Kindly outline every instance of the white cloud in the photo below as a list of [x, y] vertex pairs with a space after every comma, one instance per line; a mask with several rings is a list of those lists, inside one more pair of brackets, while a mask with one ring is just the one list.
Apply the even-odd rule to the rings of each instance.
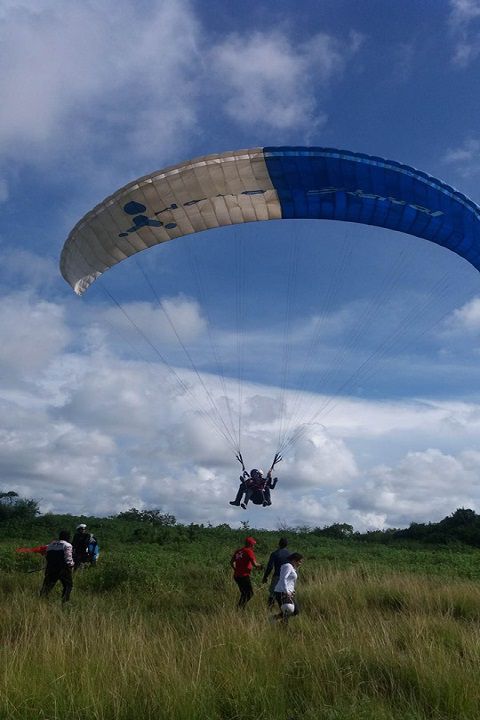
[[396, 466], [382, 466], [372, 469], [369, 479], [359, 489], [350, 493], [349, 502], [351, 508], [361, 512], [373, 512], [384, 514], [386, 524], [390, 526], [400, 526], [415, 521], [437, 520], [447, 515], [459, 506], [479, 507], [480, 498], [477, 486], [480, 469], [480, 453], [471, 450], [460, 452], [456, 457], [431, 448], [421, 452], [409, 452]]
[[70, 333], [64, 322], [65, 316], [61, 306], [34, 297], [26, 293], [19, 293], [0, 298], [0, 336], [2, 340], [0, 347], [0, 375], [4, 382], [18, 381], [26, 376], [34, 381], [36, 373], [42, 373], [55, 356], [63, 350], [71, 338]]
[[195, 125], [196, 78], [200, 62], [197, 55], [197, 23], [188, 2], [181, 0], [173, 4], [162, 0], [141, 5], [109, 0], [100, 4], [88, 0], [80, 4], [70, 0], [60, 3], [9, 3], [2, 8], [0, 62], [4, 70], [0, 79], [0, 90], [4, 99], [0, 116], [0, 151], [9, 158], [14, 149], [16, 161], [45, 162], [70, 153], [72, 169], [75, 161], [85, 167], [96, 158], [100, 150], [109, 154], [109, 165], [130, 168], [150, 157], [158, 159], [175, 150]]
[[287, 35], [277, 31], [269, 33], [259, 32], [243, 36], [234, 33], [212, 51], [212, 65], [215, 74], [224, 87], [225, 109], [232, 120], [250, 125], [270, 127], [282, 131], [290, 129], [317, 129], [326, 122], [327, 114], [317, 107], [316, 94], [324, 88], [332, 78], [342, 72], [346, 63], [358, 49], [363, 39], [358, 34], [352, 33], [349, 40], [343, 43], [324, 33], [318, 33], [304, 43], [295, 45]]
[[115, 307], [108, 308], [100, 312], [94, 311], [100, 325], [110, 327], [126, 336], [134, 344], [138, 345], [139, 331], [145, 335], [155, 347], [162, 348], [166, 345], [179, 345], [177, 337], [186, 345], [193, 342], [204, 334], [206, 329], [206, 320], [202, 315], [200, 306], [197, 301], [183, 296], [161, 298], [160, 304], [152, 304], [148, 302], [138, 302], [122, 303], [123, 314]]
[[56, 261], [33, 252], [20, 248], [7, 248], [2, 252], [0, 252], [0, 282], [5, 288], [10, 287], [18, 288], [23, 287], [30, 292], [34, 291], [47, 290], [58, 280], [58, 266]]
[[478, 332], [480, 329], [480, 297], [475, 297], [460, 308], [454, 311], [447, 324], [448, 327], [454, 330], [461, 330], [471, 332]]
[[448, 149], [443, 158], [443, 162], [454, 167], [460, 176], [464, 178], [471, 178], [480, 172], [480, 141], [474, 138], [469, 138], [461, 145], [455, 148]]
[[[474, 403], [433, 402], [376, 402], [347, 399], [334, 404], [323, 425], [310, 424], [276, 469], [280, 480], [268, 512], [255, 509], [242, 514], [227, 504], [237, 490], [239, 467], [227, 442], [208, 419], [213, 416], [194, 372], [176, 369], [182, 379], [199, 397], [206, 413], [172, 379], [168, 370], [159, 363], [121, 360], [98, 328], [91, 335], [82, 328], [74, 336], [65, 328], [66, 309], [24, 293], [4, 297], [0, 304], [0, 322], [4, 323], [0, 396], [0, 465], [3, 486], [40, 499], [43, 510], [110, 514], [132, 506], [161, 506], [185, 522], [237, 522], [248, 518], [252, 524], [274, 527], [279, 524], [320, 526], [334, 522], [349, 522], [359, 529], [385, 525], [399, 526], [415, 519], [445, 515], [462, 505], [476, 506], [480, 501], [475, 482], [480, 466], [480, 407]], [[244, 383], [242, 449], [246, 463], [267, 469], [278, 446], [278, 436], [285, 424], [279, 413], [281, 389]], [[239, 400], [236, 382], [226, 380], [222, 389], [214, 378], [205, 376], [228, 424], [226, 405], [219, 397], [226, 391], [234, 417]], [[322, 397], [304, 393], [304, 417], [312, 415], [325, 404]], [[287, 419], [297, 404], [298, 394], [286, 391]], [[188, 306], [180, 305], [182, 311], [189, 318]]]
[[109, 192], [133, 177], [179, 159], [203, 129], [200, 119], [213, 98], [223, 97], [225, 105], [217, 110], [249, 131], [254, 124], [283, 132], [292, 128], [310, 135], [325, 123], [327, 115], [321, 104], [323, 93], [333, 78], [339, 77], [364, 40], [353, 30], [345, 40], [320, 32], [299, 43], [280, 30], [233, 35], [215, 45], [208, 27], [202, 27], [201, 12], [188, 0], [146, 0], [142, 3], [108, 0], [101, 3], [49, 0], [42, 3], [14, 0], [3, 3], [0, 12], [0, 63], [3, 69], [0, 79], [0, 91], [4, 100], [0, 114], [0, 168], [4, 177], [0, 186], [0, 202], [6, 199], [12, 173], [33, 166], [51, 173], [51, 181], [82, 181], [81, 201]]
[[453, 63], [460, 67], [465, 67], [471, 64], [478, 56], [480, 52], [480, 33], [477, 22], [480, 18], [480, 4], [479, 0], [450, 0], [450, 12], [449, 21], [455, 44], [453, 59]]

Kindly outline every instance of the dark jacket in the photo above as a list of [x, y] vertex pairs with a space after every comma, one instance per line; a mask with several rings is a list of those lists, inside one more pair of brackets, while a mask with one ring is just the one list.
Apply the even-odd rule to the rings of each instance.
[[64, 540], [56, 540], [47, 545], [46, 556], [46, 567], [47, 573], [57, 572], [66, 567], [72, 567], [74, 563], [72, 557], [72, 545], [68, 542]]
[[266, 581], [272, 571], [274, 576], [280, 576], [280, 567], [285, 563], [292, 552], [289, 548], [279, 548], [271, 553], [267, 566], [264, 573], [263, 580]]

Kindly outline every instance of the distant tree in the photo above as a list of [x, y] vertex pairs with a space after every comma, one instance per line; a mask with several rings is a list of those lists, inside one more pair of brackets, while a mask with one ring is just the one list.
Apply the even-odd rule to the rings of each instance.
[[354, 533], [354, 537], [358, 539], [363, 541], [374, 542], [387, 543], [396, 538], [398, 530], [394, 528], [384, 528], [386, 529], [373, 530], [369, 530], [362, 534], [358, 532]]
[[14, 500], [20, 496], [17, 495], [19, 494], [14, 491], [9, 491], [5, 492], [0, 492], [0, 502], [9, 505], [13, 504]]
[[354, 529], [352, 525], [345, 523], [335, 523], [329, 526], [325, 526], [322, 528], [316, 528], [312, 531], [315, 535], [324, 536], [336, 539], [344, 539], [352, 537]]
[[161, 509], [153, 509], [139, 510], [136, 508], [132, 508], [128, 510], [120, 513], [116, 517], [122, 520], [133, 521], [163, 526], [173, 526], [176, 524], [176, 520], [175, 516], [168, 513], [163, 513]]
[[447, 527], [457, 527], [474, 526], [480, 524], [480, 516], [476, 514], [474, 510], [463, 508], [458, 508], [452, 515], [447, 517], [440, 521], [439, 525]]
[[0, 492], [0, 521], [13, 520], [30, 520], [35, 518], [40, 512], [38, 502], [32, 499], [24, 498], [20, 497], [15, 491], [9, 491], [5, 492]]
[[460, 542], [480, 548], [480, 516], [476, 514], [474, 510], [463, 508], [458, 508], [455, 512], [436, 523], [411, 523], [409, 528], [396, 531], [395, 537], [412, 539], [417, 541], [438, 544], [446, 544], [450, 542]]

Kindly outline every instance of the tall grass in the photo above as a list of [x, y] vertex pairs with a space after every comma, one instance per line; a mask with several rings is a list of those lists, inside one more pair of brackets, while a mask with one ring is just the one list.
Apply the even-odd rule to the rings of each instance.
[[303, 612], [285, 627], [270, 621], [261, 588], [244, 612], [235, 611], [236, 591], [227, 572], [191, 567], [184, 569], [185, 585], [167, 584], [152, 574], [127, 576], [126, 583], [108, 583], [108, 569], [88, 571], [79, 577], [71, 605], [61, 606], [56, 596], [45, 600], [36, 597], [39, 575], [4, 575], [0, 581], [3, 598], [0, 609], [0, 718], [7, 720], [57, 719], [80, 720], [131, 720], [152, 718], [171, 720], [320, 720], [477, 720], [480, 716], [480, 691], [477, 678], [480, 658], [480, 589], [472, 582], [375, 571], [365, 567], [326, 570], [311, 566], [298, 583]]

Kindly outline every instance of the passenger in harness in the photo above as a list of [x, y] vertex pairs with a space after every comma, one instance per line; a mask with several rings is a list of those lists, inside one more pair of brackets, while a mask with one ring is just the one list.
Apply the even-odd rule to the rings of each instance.
[[272, 469], [269, 470], [265, 479], [262, 470], [256, 469], [252, 469], [249, 475], [245, 470], [240, 477], [240, 485], [235, 500], [230, 502], [231, 505], [240, 506], [245, 510], [250, 500], [255, 504], [265, 507], [271, 505], [271, 492], [277, 484], [278, 478], [272, 479]]

